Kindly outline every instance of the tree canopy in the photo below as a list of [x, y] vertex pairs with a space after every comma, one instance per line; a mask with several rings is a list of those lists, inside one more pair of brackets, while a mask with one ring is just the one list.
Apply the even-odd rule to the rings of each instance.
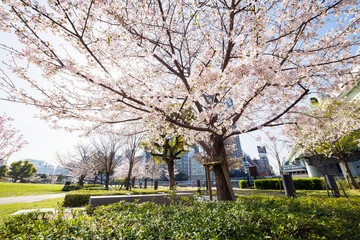
[[37, 171], [37, 170], [33, 165], [33, 164], [26, 160], [24, 162], [20, 160], [20, 161], [15, 162], [11, 163], [9, 171], [9, 176], [11, 176], [12, 177], [14, 182], [15, 182], [19, 179], [23, 180], [22, 179], [30, 177], [36, 173]]

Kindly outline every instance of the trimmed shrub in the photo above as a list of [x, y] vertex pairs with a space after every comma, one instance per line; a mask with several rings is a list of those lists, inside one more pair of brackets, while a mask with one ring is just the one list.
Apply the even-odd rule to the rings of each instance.
[[250, 239], [345, 239], [360, 239], [359, 223], [360, 219], [360, 198], [354, 198], [350, 201], [344, 198], [299, 198], [295, 199], [258, 196], [240, 197], [237, 202], [197, 201], [193, 199], [181, 203], [166, 205], [157, 205], [153, 203], [145, 203], [141, 204], [121, 202], [108, 206], [95, 209], [86, 209], [92, 216], [86, 215], [84, 211], [78, 211], [66, 212], [61, 209], [54, 213], [35, 212], [14, 216], [4, 222], [0, 229], [0, 239], [7, 239]]
[[[254, 185], [255, 189], [263, 190], [266, 189], [279, 189], [279, 179], [259, 179], [254, 181]], [[282, 183], [280, 179], [281, 185]]]
[[99, 184], [84, 184], [83, 187], [83, 189], [88, 189], [99, 188], [103, 187]]
[[[324, 189], [322, 180], [319, 178], [294, 178], [293, 181], [294, 181], [295, 189], [310, 190], [322, 190]], [[280, 188], [278, 183], [282, 184], [281, 185], [283, 189], [283, 184], [281, 180], [277, 179], [259, 179], [254, 181], [255, 190], [256, 189], [262, 190], [267, 189], [273, 189], [275, 190]]]
[[240, 180], [239, 185], [241, 189], [244, 189], [249, 188], [248, 183], [247, 185], [247, 181], [243, 180]]
[[78, 185], [74, 185], [76, 184], [72, 185], [67, 185], [63, 187], [61, 191], [67, 191], [80, 190], [82, 187]]

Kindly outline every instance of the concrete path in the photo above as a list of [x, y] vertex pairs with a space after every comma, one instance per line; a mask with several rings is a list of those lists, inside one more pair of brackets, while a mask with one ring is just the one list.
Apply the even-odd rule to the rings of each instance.
[[20, 203], [33, 202], [44, 201], [42, 200], [57, 198], [65, 197], [65, 194], [67, 193], [61, 193], [57, 194], [40, 195], [32, 196], [26, 196], [14, 197], [10, 197], [0, 198], [0, 204]]

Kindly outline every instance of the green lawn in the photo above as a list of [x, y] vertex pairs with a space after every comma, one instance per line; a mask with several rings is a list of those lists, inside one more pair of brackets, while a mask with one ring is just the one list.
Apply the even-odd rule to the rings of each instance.
[[0, 197], [8, 197], [21, 196], [40, 195], [49, 194], [62, 193], [61, 189], [63, 188], [63, 185], [59, 184], [40, 184], [18, 183], [12, 183], [0, 182]]
[[21, 203], [4, 204], [0, 204], [0, 223], [7, 217], [11, 214], [19, 210], [26, 209], [33, 209], [50, 208], [54, 208], [56, 207], [63, 202], [64, 198], [54, 198], [56, 199], [52, 199], [44, 200], [39, 202]]

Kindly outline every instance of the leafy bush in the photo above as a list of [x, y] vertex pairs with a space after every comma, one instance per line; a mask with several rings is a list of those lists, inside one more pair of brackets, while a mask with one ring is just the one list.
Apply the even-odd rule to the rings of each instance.
[[[295, 189], [312, 190], [320, 190], [324, 189], [322, 180], [319, 178], [294, 178], [293, 181], [294, 181]], [[279, 189], [279, 185], [280, 183], [283, 189], [283, 184], [281, 180], [277, 179], [259, 179], [254, 181], [255, 190], [256, 189], [262, 190], [265, 189]]]
[[212, 202], [204, 201], [200, 202], [193, 199], [175, 204], [167, 205], [157, 205], [153, 203], [138, 204], [122, 202], [108, 206], [88, 210], [92, 215], [87, 215], [82, 211], [73, 211], [69, 213], [60, 210], [53, 214], [36, 212], [15, 216], [5, 222], [0, 228], [0, 239], [11, 239], [336, 239], [360, 239], [359, 223], [360, 219], [360, 198], [355, 198], [350, 201], [344, 198], [301, 198], [293, 199], [257, 196], [241, 197], [237, 202]]
[[249, 188], [249, 187], [246, 181], [244, 180], [240, 180], [239, 185], [241, 189], [244, 189]]

